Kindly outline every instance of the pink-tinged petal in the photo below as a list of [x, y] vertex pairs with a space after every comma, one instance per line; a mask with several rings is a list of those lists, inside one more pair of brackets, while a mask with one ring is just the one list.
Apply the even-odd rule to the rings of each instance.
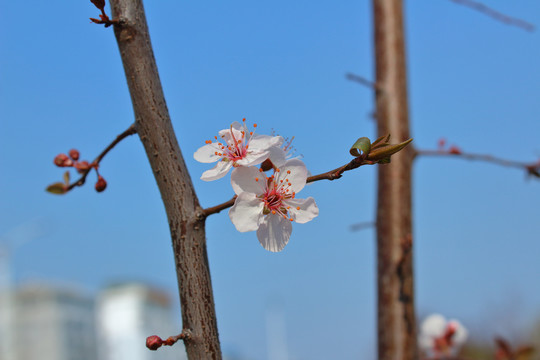
[[258, 195], [263, 193], [265, 189], [265, 177], [257, 168], [253, 167], [236, 167], [231, 174], [231, 184], [234, 191], [237, 195], [239, 195], [244, 192]]
[[254, 135], [249, 142], [248, 150], [246, 156], [242, 159], [237, 161], [237, 164], [241, 166], [252, 166], [261, 164], [264, 161], [270, 156], [270, 149], [281, 145], [283, 141], [283, 138], [279, 136]]
[[205, 163], [211, 163], [220, 160], [222, 156], [215, 154], [222, 152], [217, 143], [210, 143], [212, 144], [207, 144], [199, 148], [194, 154], [194, 159], [200, 162]]
[[260, 225], [257, 231], [257, 236], [260, 243], [267, 251], [278, 252], [282, 250], [288, 242], [292, 231], [292, 226], [290, 221], [278, 215], [270, 215], [265, 216], [264, 220]]
[[244, 131], [246, 130], [246, 126], [237, 121], [234, 121], [231, 125], [232, 128], [239, 131]]
[[446, 320], [443, 315], [437, 314], [432, 314], [423, 321], [421, 325], [421, 333], [434, 338], [440, 337], [444, 334], [446, 327]]
[[201, 180], [206, 181], [211, 181], [219, 179], [225, 176], [229, 170], [232, 166], [231, 162], [229, 161], [219, 161], [213, 168], [208, 170], [202, 173]]
[[246, 155], [243, 159], [237, 160], [236, 163], [240, 166], [253, 166], [261, 164], [264, 161], [269, 157], [269, 152], [265, 150], [266, 151], [248, 151]]
[[[239, 127], [235, 125], [240, 123], [236, 122], [235, 122], [231, 125], [232, 127], [232, 131], [230, 128], [221, 130], [219, 132], [219, 137], [222, 141], [231, 145], [235, 143], [234, 139], [235, 140], [237, 141], [242, 139], [242, 134], [243, 128], [241, 126]], [[234, 134], [234, 138], [233, 140], [233, 136]]]
[[289, 183], [291, 183], [290, 187], [291, 191], [296, 193], [303, 189], [306, 184], [307, 176], [308, 172], [306, 166], [301, 160], [297, 159], [290, 159], [285, 162], [284, 165], [279, 168], [280, 170], [277, 181], [287, 179]]
[[286, 157], [287, 155], [285, 151], [280, 147], [276, 146], [269, 148], [268, 155], [268, 157], [273, 164], [278, 168], [284, 165], [286, 161]]
[[263, 203], [254, 194], [246, 193], [242, 193], [237, 196], [234, 206], [229, 211], [229, 216], [236, 229], [241, 232], [254, 231], [259, 228], [260, 217], [262, 217]]
[[448, 325], [452, 324], [452, 326], [455, 326], [456, 331], [452, 339], [452, 340], [454, 344], [457, 348], [461, 347], [466, 341], [468, 337], [468, 333], [467, 329], [457, 320], [453, 319], [448, 322]]
[[261, 150], [267, 150], [272, 147], [276, 146], [280, 147], [283, 143], [284, 139], [280, 136], [258, 135], [252, 135], [249, 145], [249, 149], [254, 151]]
[[319, 210], [313, 198], [310, 197], [306, 199], [288, 199], [284, 201], [284, 204], [291, 207], [288, 210], [288, 211], [295, 222], [299, 223], [306, 223], [314, 218], [319, 215]]

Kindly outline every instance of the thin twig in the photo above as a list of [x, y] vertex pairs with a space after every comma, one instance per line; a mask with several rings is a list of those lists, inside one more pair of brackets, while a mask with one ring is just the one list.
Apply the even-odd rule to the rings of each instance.
[[90, 165], [89, 169], [83, 170], [81, 177], [76, 181], [68, 186], [66, 192], [72, 189], [77, 186], [82, 186], [85, 182], [86, 178], [90, 172], [95, 166], [93, 165], [98, 165], [108, 152], [111, 150], [120, 142], [125, 138], [134, 134], [137, 132], [134, 123], [130, 127], [116, 137], [115, 140], [110, 143], [95, 159]]
[[203, 210], [203, 216], [206, 217], [212, 214], [218, 213], [223, 210], [228, 208], [234, 205], [234, 203], [237, 197], [237, 195], [235, 195], [229, 200], [228, 201], [218, 205]]
[[[341, 178], [343, 173], [346, 171], [352, 170], [364, 165], [373, 165], [378, 162], [366, 160], [361, 155], [360, 157], [356, 157], [348, 163], [340, 167], [330, 171], [320, 174], [308, 177], [305, 183], [309, 183], [321, 180], [330, 180], [330, 181]], [[213, 214], [217, 213], [234, 205], [237, 196], [235, 195], [228, 201], [218, 205], [208, 208], [204, 209], [202, 212], [203, 218]]]
[[358, 231], [367, 229], [372, 228], [375, 226], [375, 222], [373, 221], [369, 221], [371, 222], [363, 222], [357, 223], [350, 225], [350, 231]]
[[90, 18], [90, 19], [93, 23], [101, 25], [102, 23], [106, 28], [114, 25], [121, 25], [122, 23], [122, 21], [117, 19], [110, 19], [108, 18], [104, 19], [100, 19]]
[[482, 13], [495, 19], [508, 25], [519, 27], [527, 31], [532, 32], [535, 30], [535, 26], [532, 24], [518, 18], [511, 17], [495, 10], [490, 8], [483, 4], [475, 1], [469, 0], [450, 0], [456, 3], [462, 5], [467, 6]]
[[146, 342], [146, 347], [151, 350], [154, 351], [158, 349], [163, 346], [172, 346], [180, 340], [186, 340], [190, 339], [191, 335], [191, 331], [188, 329], [184, 329], [182, 333], [174, 336], [170, 336], [164, 340], [158, 336], [154, 335], [147, 337]]
[[438, 150], [416, 150], [414, 155], [428, 156], [455, 157], [459, 157], [467, 160], [488, 162], [507, 167], [511, 167], [523, 169], [530, 175], [540, 177], [540, 160], [529, 163], [499, 158], [491, 155], [485, 154], [466, 153], [454, 147], [449, 150], [442, 149]]
[[371, 81], [364, 77], [351, 73], [346, 73], [345, 77], [346, 75], [347, 80], [353, 81], [358, 83], [375, 90], [382, 90], [382, 88], [375, 82]]

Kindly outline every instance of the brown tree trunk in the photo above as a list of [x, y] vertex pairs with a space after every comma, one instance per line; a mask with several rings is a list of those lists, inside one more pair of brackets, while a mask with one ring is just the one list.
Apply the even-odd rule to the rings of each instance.
[[122, 59], [135, 114], [136, 129], [143, 144], [160, 191], [168, 219], [174, 252], [181, 304], [183, 328], [189, 330], [190, 336], [184, 341], [189, 359], [221, 359], [221, 355], [206, 247], [205, 234], [205, 220], [184, 161], [171, 123], [150, 41], [142, 0], [111, 0], [112, 17], [121, 21], [114, 29]]
[[[417, 359], [416, 327], [414, 305], [412, 244], [412, 232], [411, 173], [414, 150], [410, 145], [393, 157], [391, 164], [378, 167], [377, 241], [378, 305], [378, 358], [382, 360], [410, 360]], [[409, 130], [403, 12], [401, 0], [373, 0], [376, 77], [376, 113], [378, 128], [378, 136], [390, 134], [395, 142], [400, 142], [410, 138]]]

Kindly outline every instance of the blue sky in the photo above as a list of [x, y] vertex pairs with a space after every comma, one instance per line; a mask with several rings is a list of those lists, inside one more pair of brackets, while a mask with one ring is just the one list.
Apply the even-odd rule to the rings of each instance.
[[[133, 121], [133, 113], [112, 29], [104, 29], [88, 21], [99, 14], [89, 1], [32, 1], [25, 2], [7, 1], [0, 3], [0, 168], [0, 235], [37, 219], [47, 225], [45, 235], [18, 248], [12, 258], [15, 283], [37, 280], [77, 284], [91, 292], [116, 279], [136, 279], [154, 283], [176, 294], [176, 280], [165, 213], [143, 149], [137, 137], [128, 138], [103, 160], [100, 171], [110, 185], [102, 195], [94, 192], [92, 174], [87, 185], [61, 197], [44, 193], [45, 186], [61, 179], [62, 171], [51, 164], [55, 155], [75, 147], [89, 161]], [[200, 2], [146, 2], [146, 9], [153, 45], [174, 127], [202, 205], [208, 208], [233, 196], [228, 179], [207, 183], [198, 179], [208, 165], [195, 162], [192, 153], [219, 130], [244, 117], [264, 134], [274, 131], [291, 138], [312, 173], [320, 173], [348, 162], [350, 145], [359, 137], [376, 135], [369, 113], [374, 109], [372, 92], [344, 78], [347, 71], [373, 78], [371, 11], [370, 1], [277, 1], [268, 4], [246, 1], [212, 4]], [[260, 246], [254, 233], [237, 233], [225, 212], [207, 220], [208, 250], [223, 350], [248, 359], [266, 359], [265, 315], [276, 307], [284, 314], [290, 359], [371, 358], [375, 347], [375, 254], [373, 230], [350, 231], [351, 224], [374, 220], [376, 168], [368, 167], [349, 172], [339, 181], [313, 183], [301, 193], [316, 198], [321, 215], [306, 225], [295, 224], [290, 242], [282, 253], [268, 253]], [[526, 180], [521, 171], [454, 159], [418, 158], [414, 168], [414, 210], [416, 291], [419, 316], [435, 311], [458, 318], [478, 336], [507, 335], [540, 319], [540, 262], [539, 181]], [[540, 85], [540, 31], [530, 33], [501, 23], [448, 0], [406, 2], [406, 27], [412, 135], [417, 148], [434, 148], [441, 136], [466, 151], [492, 154], [506, 158], [534, 162], [540, 155]], [[487, 5], [540, 26], [540, 4], [533, 0], [514, 2], [486, 0]]]

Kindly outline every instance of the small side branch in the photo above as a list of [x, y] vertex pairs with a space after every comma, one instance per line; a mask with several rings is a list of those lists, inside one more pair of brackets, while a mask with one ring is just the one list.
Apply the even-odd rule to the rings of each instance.
[[218, 205], [203, 210], [203, 216], [206, 217], [212, 214], [218, 213], [223, 210], [233, 206], [235, 201], [237, 197], [237, 195], [235, 195], [229, 200], [228, 201]]
[[454, 157], [458, 157], [466, 160], [481, 161], [496, 164], [501, 166], [519, 168], [525, 170], [528, 175], [534, 176], [540, 178], [540, 160], [533, 163], [522, 162], [518, 161], [499, 158], [488, 154], [465, 153], [456, 147], [450, 147], [447, 151], [446, 149], [430, 150], [418, 150], [417, 148], [415, 155], [426, 156]]
[[105, 0], [90, 0], [100, 11], [99, 19], [94, 18], [90, 18], [90, 20], [94, 23], [99, 24], [103, 24], [106, 28], [111, 26], [112, 25], [117, 25], [121, 24], [121, 21], [116, 19], [110, 19], [106, 13], [104, 7], [105, 9]]
[[85, 184], [86, 178], [92, 169], [93, 168], [97, 168], [102, 159], [106, 156], [109, 151], [111, 150], [120, 142], [125, 138], [134, 134], [137, 132], [134, 123], [130, 127], [116, 137], [115, 140], [110, 143], [94, 160], [90, 165], [92, 165], [87, 169], [82, 171], [81, 176], [78, 180], [68, 186], [66, 191], [70, 190], [77, 186], [81, 186]]
[[174, 336], [171, 336], [164, 340], [158, 336], [154, 335], [147, 337], [146, 342], [146, 347], [151, 350], [154, 351], [163, 346], [172, 346], [180, 340], [188, 340], [191, 334], [190, 330], [184, 329], [182, 333]]
[[[341, 178], [343, 173], [346, 171], [352, 170], [364, 165], [373, 165], [378, 162], [367, 160], [361, 156], [360, 157], [356, 157], [347, 164], [333, 170], [320, 174], [308, 177], [305, 183], [309, 183], [321, 180], [333, 180]], [[223, 210], [233, 206], [237, 196], [235, 195], [228, 201], [223, 203], [203, 210], [202, 213], [204, 217], [217, 213]]]
[[367, 229], [374, 228], [376, 224], [375, 223], [374, 221], [371, 221], [367, 222], [361, 222], [350, 225], [350, 231], [358, 231]]
[[364, 77], [351, 73], [346, 73], [346, 79], [358, 83], [367, 87], [371, 89], [379, 91], [383, 89], [376, 83]]
[[535, 26], [532, 24], [520, 19], [509, 16], [490, 8], [483, 4], [476, 1], [470, 0], [450, 0], [456, 3], [462, 5], [469, 7], [482, 13], [495, 19], [496, 20], [511, 26], [515, 26], [523, 29], [527, 31], [532, 32], [535, 30]]

